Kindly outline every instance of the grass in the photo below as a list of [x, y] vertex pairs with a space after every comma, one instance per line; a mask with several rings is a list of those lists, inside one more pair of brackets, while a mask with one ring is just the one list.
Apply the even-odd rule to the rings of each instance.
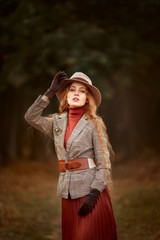
[[[36, 161], [32, 162], [21, 161], [1, 169], [0, 172], [0, 240], [61, 240], [61, 201], [56, 195], [58, 171], [56, 163], [44, 163]], [[147, 162], [145, 157], [141, 158], [133, 159], [125, 163], [121, 160], [117, 160], [113, 166], [114, 190], [112, 194], [112, 200], [117, 224], [118, 236], [119, 240], [160, 240], [160, 185], [159, 162], [157, 157], [153, 157]]]
[[60, 226], [61, 222], [60, 215], [60, 208], [61, 204], [60, 200], [56, 195], [56, 188], [57, 180], [54, 175], [54, 164], [46, 164], [37, 162], [25, 163], [23, 162], [6, 168], [1, 170], [1, 185], [0, 208], [0, 240], [21, 240], [19, 239], [28, 240], [34, 240], [61, 239], [61, 230]]
[[160, 239], [160, 201], [159, 203], [160, 195], [160, 190], [154, 187], [144, 186], [143, 185], [137, 186], [131, 185], [131, 189], [127, 189], [124, 194], [120, 197], [116, 203], [115, 208], [115, 212], [118, 225], [118, 233], [119, 239], [127, 240], [131, 240], [135, 239], [140, 240], [144, 239], [147, 240], [156, 240]]
[[115, 215], [117, 223], [118, 234], [119, 240], [160, 240], [160, 166], [159, 157], [147, 155], [148, 156], [142, 156], [136, 159], [133, 159], [128, 162], [115, 165], [115, 187], [113, 199], [113, 203], [115, 211]]

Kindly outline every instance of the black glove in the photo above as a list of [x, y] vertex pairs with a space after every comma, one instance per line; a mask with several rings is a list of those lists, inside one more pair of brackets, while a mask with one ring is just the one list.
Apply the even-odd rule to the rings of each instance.
[[92, 211], [93, 207], [94, 208], [97, 201], [99, 197], [100, 193], [100, 191], [96, 189], [92, 189], [83, 202], [80, 207], [78, 211], [78, 214], [82, 216], [85, 216]]
[[60, 89], [64, 82], [64, 81], [67, 77], [65, 72], [63, 71], [59, 71], [55, 76], [52, 82], [50, 88], [43, 94], [46, 96], [50, 99], [54, 96], [56, 92]]

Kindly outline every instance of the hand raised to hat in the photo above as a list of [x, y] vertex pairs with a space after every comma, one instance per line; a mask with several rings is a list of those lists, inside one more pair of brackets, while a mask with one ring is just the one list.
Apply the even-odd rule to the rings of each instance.
[[59, 71], [54, 77], [51, 84], [49, 88], [44, 94], [46, 96], [50, 99], [54, 96], [56, 92], [60, 89], [64, 82], [64, 81], [67, 77], [66, 73], [63, 71]]
[[99, 197], [100, 193], [100, 191], [96, 189], [92, 189], [85, 199], [84, 200], [81, 205], [78, 211], [78, 214], [81, 216], [85, 216], [90, 213], [95, 206]]

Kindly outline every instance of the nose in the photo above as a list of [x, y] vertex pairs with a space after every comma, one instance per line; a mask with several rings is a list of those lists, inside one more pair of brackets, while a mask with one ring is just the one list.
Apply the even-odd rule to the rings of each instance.
[[76, 91], [74, 95], [76, 96], [79, 96], [79, 93], [77, 92]]

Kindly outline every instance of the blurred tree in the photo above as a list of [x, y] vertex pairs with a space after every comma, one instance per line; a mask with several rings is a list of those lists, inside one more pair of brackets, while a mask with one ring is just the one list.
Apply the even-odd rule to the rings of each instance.
[[[1, 133], [0, 141], [1, 145], [1, 158], [15, 157], [23, 155], [22, 149], [30, 145], [29, 139], [23, 118], [25, 111], [38, 94], [42, 94], [48, 87], [54, 74], [59, 70], [65, 70], [69, 76], [76, 71], [83, 71], [90, 76], [94, 83], [102, 93], [104, 104], [100, 106], [99, 113], [104, 116], [108, 127], [112, 142], [117, 150], [123, 150], [130, 154], [135, 153], [147, 145], [159, 149], [158, 131], [153, 132], [153, 125], [159, 122], [158, 110], [160, 99], [160, 83], [159, 79], [160, 49], [159, 43], [160, 39], [159, 27], [160, 21], [159, 13], [160, 5], [159, 1], [153, 0], [128, 1], [124, 0], [108, 2], [108, 1], [86, 0], [77, 1], [23, 0], [0, 0], [0, 27], [1, 31], [0, 44], [0, 89], [1, 93], [0, 100], [1, 118], [1, 123], [4, 127]], [[53, 105], [49, 107], [46, 113], [57, 111], [57, 100]], [[37, 150], [40, 144], [35, 145], [32, 150], [37, 156]]]

